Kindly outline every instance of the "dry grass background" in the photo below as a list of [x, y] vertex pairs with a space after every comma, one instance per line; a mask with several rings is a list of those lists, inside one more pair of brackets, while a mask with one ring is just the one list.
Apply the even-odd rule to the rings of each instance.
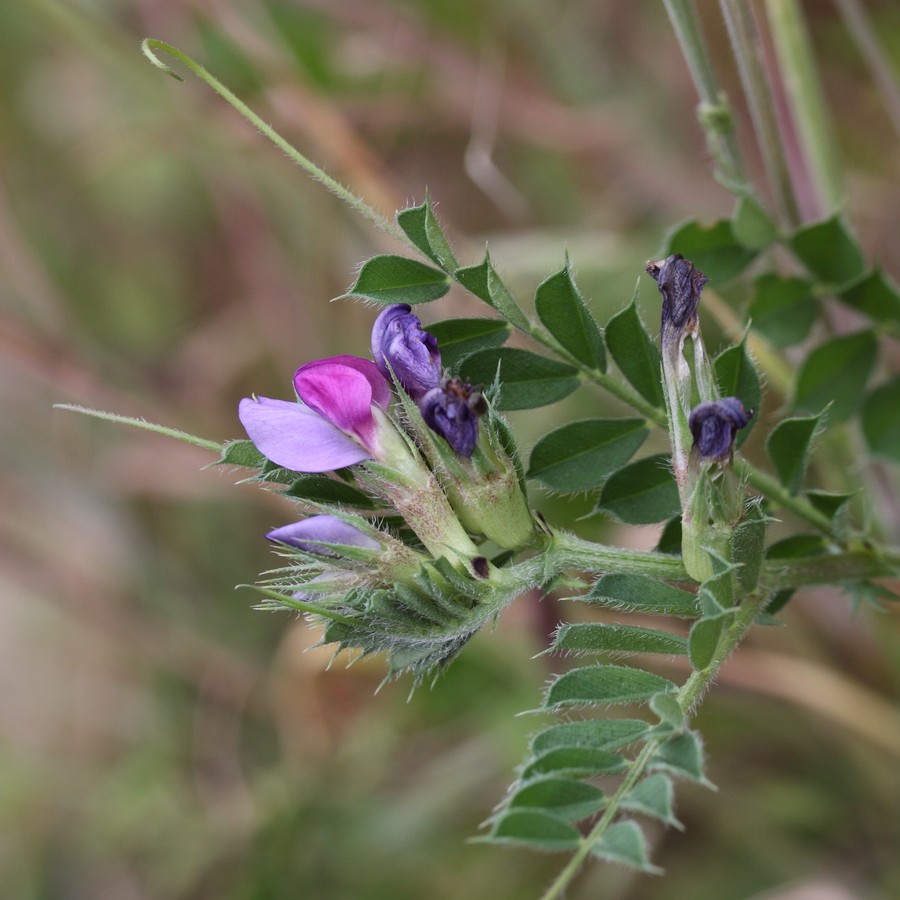
[[[642, 264], [675, 222], [728, 214], [731, 198], [711, 180], [689, 80], [660, 3], [438, 0], [183, 0], [23, 0], [0, 9], [0, 885], [10, 898], [498, 898], [536, 897], [559, 861], [465, 843], [509, 782], [535, 720], [514, 715], [535, 705], [549, 668], [532, 657], [547, 636], [546, 612], [525, 600], [471, 645], [432, 691], [395, 683], [374, 694], [383, 672], [377, 661], [332, 669], [301, 622], [251, 611], [252, 594], [232, 590], [271, 564], [262, 533], [291, 516], [282, 502], [210, 469], [202, 451], [51, 410], [53, 402], [77, 402], [158, 421], [216, 439], [240, 436], [235, 404], [250, 391], [286, 396], [292, 370], [304, 360], [341, 352], [365, 354], [372, 313], [360, 305], [327, 302], [345, 290], [359, 261], [392, 245], [305, 177], [200, 83], [169, 81], [141, 58], [139, 39], [157, 36], [194, 55], [310, 156], [386, 214], [429, 191], [462, 258], [476, 260], [486, 240], [513, 285], [527, 293], [569, 253], [600, 321], [627, 301]], [[599, 866], [583, 875], [572, 898], [886, 898], [900, 894], [897, 696], [900, 667], [898, 612], [857, 614], [832, 590], [801, 597], [788, 614], [790, 628], [759, 633], [728, 668], [700, 718], [719, 795], [684, 785], [679, 808], [688, 832], [653, 832], [662, 881]], [[869, 254], [900, 276], [900, 152], [877, 94], [831, 2], [806, 3], [846, 166], [848, 211]], [[900, 62], [900, 14], [894, 3], [867, 3], [888, 52]], [[726, 83], [738, 95], [716, 4], [700, 2]], [[587, 408], [585, 399], [547, 410], [542, 428]], [[450, 294], [435, 319], [471, 310], [468, 298]], [[516, 424], [526, 445], [539, 434], [524, 416]], [[567, 516], [559, 501], [547, 501], [548, 515]]]

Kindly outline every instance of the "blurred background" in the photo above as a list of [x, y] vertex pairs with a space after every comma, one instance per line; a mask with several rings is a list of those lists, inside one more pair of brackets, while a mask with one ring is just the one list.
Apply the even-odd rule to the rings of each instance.
[[[498, 268], [525, 297], [569, 255], [600, 322], [628, 302], [645, 260], [661, 250], [667, 230], [686, 219], [728, 216], [733, 199], [712, 180], [688, 75], [662, 5], [621, 0], [180, 0], [20, 0], [0, 10], [0, 766], [0, 894], [12, 898], [205, 900], [209, 898], [526, 898], [537, 897], [563, 860], [468, 842], [505, 790], [539, 720], [516, 713], [537, 706], [545, 680], [568, 662], [538, 658], [559, 610], [525, 599], [470, 644], [442, 679], [414, 693], [403, 679], [376, 691], [385, 670], [377, 659], [346, 668], [297, 619], [253, 611], [253, 593], [233, 590], [273, 564], [263, 532], [293, 518], [286, 502], [206, 466], [210, 455], [165, 439], [51, 409], [53, 402], [72, 402], [142, 417], [216, 440], [241, 436], [235, 405], [252, 391], [286, 398], [299, 363], [338, 352], [366, 355], [372, 311], [334, 297], [346, 291], [362, 258], [398, 248], [315, 184], [194, 77], [180, 85], [146, 63], [138, 43], [148, 35], [172, 43], [198, 59], [303, 151], [386, 215], [429, 192], [462, 261], [478, 262], [487, 240]], [[805, 592], [785, 613], [790, 628], [759, 630], [731, 663], [698, 717], [718, 795], [685, 783], [677, 794], [686, 833], [649, 829], [663, 880], [598, 865], [582, 874], [571, 897], [721, 900], [759, 896], [811, 900], [900, 897], [899, 613], [852, 609], [837, 590]], [[870, 256], [900, 277], [900, 157], [896, 132], [834, 2], [804, 2], [846, 171], [847, 212]], [[734, 99], [750, 167], [758, 171], [716, 3], [698, 3], [724, 81]], [[863, 3], [894, 66], [900, 65], [900, 5], [889, 0]], [[542, 412], [541, 426], [596, 413], [602, 399], [580, 394]], [[576, 524], [586, 534], [652, 547], [655, 535], [625, 534], [589, 518]], [[454, 293], [422, 314], [426, 321], [475, 312], [471, 299]], [[549, 519], [568, 523], [592, 504], [539, 500]], [[654, 293], [644, 284], [644, 316], [655, 333]], [[526, 449], [536, 434], [523, 416], [513, 422]]]

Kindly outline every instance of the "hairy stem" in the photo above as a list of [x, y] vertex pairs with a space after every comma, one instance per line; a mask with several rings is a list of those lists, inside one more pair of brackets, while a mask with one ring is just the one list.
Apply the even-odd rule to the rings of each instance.
[[195, 436], [180, 430], [148, 422], [142, 419], [107, 412], [73, 404], [54, 404], [54, 408], [70, 411], [119, 424], [124, 424], [169, 437], [194, 446], [220, 454], [224, 448], [223, 444]]
[[640, 574], [673, 581], [690, 580], [679, 555], [631, 550], [594, 543], [567, 532], [560, 531], [553, 534], [546, 552], [548, 568], [557, 573], [570, 568], [592, 573]]

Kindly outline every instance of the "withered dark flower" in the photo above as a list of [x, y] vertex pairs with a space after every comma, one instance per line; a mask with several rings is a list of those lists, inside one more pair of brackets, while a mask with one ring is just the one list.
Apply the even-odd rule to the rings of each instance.
[[662, 298], [662, 334], [664, 339], [667, 334], [676, 334], [680, 336], [693, 330], [702, 289], [709, 279], [689, 261], [679, 254], [674, 254], [664, 260], [647, 262], [644, 270], [657, 281]]
[[752, 417], [753, 411], [747, 411], [740, 400], [735, 397], [727, 397], [722, 399], [700, 404], [693, 409], [689, 418], [689, 425], [694, 441], [694, 447], [702, 458], [712, 460], [725, 460], [731, 455], [737, 430], [746, 426]]
[[440, 385], [427, 393], [419, 403], [424, 421], [434, 431], [444, 437], [456, 453], [467, 458], [472, 456], [478, 436], [478, 417], [485, 414], [487, 410], [487, 404], [481, 392], [470, 384], [462, 382], [460, 378], [444, 378]]

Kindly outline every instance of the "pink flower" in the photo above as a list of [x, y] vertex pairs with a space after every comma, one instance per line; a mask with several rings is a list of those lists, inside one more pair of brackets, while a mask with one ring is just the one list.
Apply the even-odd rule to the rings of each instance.
[[242, 399], [239, 406], [239, 417], [250, 439], [261, 453], [277, 465], [300, 472], [319, 472], [330, 471], [380, 456], [379, 422], [376, 418], [375, 409], [387, 410], [391, 397], [390, 386], [373, 362], [352, 356], [337, 356], [309, 363], [298, 369], [294, 377], [294, 384], [299, 401], [291, 402], [260, 397]]

